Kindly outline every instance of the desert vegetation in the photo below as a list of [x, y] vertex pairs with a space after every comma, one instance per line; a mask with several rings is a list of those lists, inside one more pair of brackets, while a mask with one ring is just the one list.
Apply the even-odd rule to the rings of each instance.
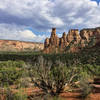
[[78, 98], [86, 99], [94, 90], [92, 83], [94, 79], [99, 77], [100, 75], [100, 51], [99, 47], [98, 47], [90, 49], [86, 48], [81, 51], [78, 53], [68, 53], [48, 54], [44, 54], [40, 52], [34, 52], [36, 53], [30, 52], [18, 52], [20, 53], [14, 52], [1, 52], [0, 55], [0, 100], [46, 100], [63, 100], [63, 98], [60, 98], [60, 94], [64, 92], [71, 92], [75, 91], [79, 88], [80, 94]]
[[[89, 80], [93, 80], [95, 76], [100, 76], [100, 70], [99, 57], [97, 56], [93, 56], [97, 54], [87, 56], [87, 60], [85, 57], [85, 55], [81, 58], [80, 54], [56, 54], [58, 55], [52, 54], [53, 55], [34, 54], [34, 58], [33, 55], [31, 55], [29, 56], [33, 58], [29, 61], [28, 58], [26, 61], [26, 57], [30, 54], [26, 54], [26, 55], [23, 53], [21, 54], [12, 54], [9, 55], [15, 55], [11, 57], [14, 58], [14, 59], [6, 61], [1, 61], [0, 64], [0, 89], [1, 100], [26, 100], [29, 98], [31, 99], [29, 100], [34, 100], [35, 96], [36, 95], [31, 95], [31, 96], [25, 93], [24, 89], [29, 87], [33, 89], [34, 90], [33, 88], [38, 87], [42, 92], [39, 97], [39, 98], [43, 99], [42, 98], [46, 97], [47, 94], [55, 97], [55, 96], [59, 96], [59, 94], [63, 92], [65, 87], [71, 87], [66, 90], [67, 91], [73, 91], [74, 88], [80, 88], [82, 96], [82, 98], [87, 97], [92, 91], [93, 87], [89, 84]], [[17, 59], [20, 58], [23, 56], [24, 59], [20, 59], [20, 61]], [[90, 60], [93, 59], [95, 60]]]

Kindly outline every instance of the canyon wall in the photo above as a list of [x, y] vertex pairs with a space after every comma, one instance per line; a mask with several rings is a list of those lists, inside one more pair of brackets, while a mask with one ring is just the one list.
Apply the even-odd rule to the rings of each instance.
[[17, 52], [18, 50], [18, 52], [27, 51], [39, 51], [44, 49], [44, 44], [42, 43], [26, 42], [22, 41], [6, 40], [0, 40], [0, 51], [4, 51], [11, 52], [9, 51], [13, 52]]
[[87, 46], [92, 46], [98, 44], [96, 43], [100, 43], [100, 27], [96, 28], [88, 29], [82, 29], [79, 33], [79, 30], [77, 29], [73, 29], [69, 30], [68, 34], [67, 34], [64, 32], [61, 38], [58, 37], [56, 33], [56, 28], [52, 28], [51, 36], [50, 38], [46, 38], [44, 44], [44, 53], [53, 53], [64, 52], [68, 51], [69, 52], [77, 52], [83, 48]]

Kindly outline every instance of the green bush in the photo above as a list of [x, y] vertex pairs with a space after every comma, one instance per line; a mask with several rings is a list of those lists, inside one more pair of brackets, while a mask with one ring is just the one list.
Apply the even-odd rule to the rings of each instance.
[[91, 74], [93, 74], [95, 76], [100, 76], [100, 66], [98, 65], [92, 65], [88, 64], [86, 67], [89, 69], [87, 70], [91, 72]]
[[80, 64], [78, 63], [85, 64], [89, 64], [94, 65], [92, 64], [100, 65], [100, 47], [95, 47], [97, 48], [88, 48], [84, 49], [78, 53], [67, 53], [51, 54], [44, 54], [40, 52], [35, 53], [33, 52], [13, 52], [15, 53], [11, 52], [7, 52], [3, 53], [1, 51], [0, 56], [0, 61], [6, 61], [10, 60], [14, 61], [18, 60], [22, 60], [26, 62], [34, 62], [32, 61], [36, 62], [37, 61], [38, 63], [38, 57], [43, 56], [43, 58], [47, 60], [51, 60], [53, 63], [54, 65], [55, 61], [60, 60], [62, 62], [67, 64], [67, 66], [70, 66], [74, 64]]
[[6, 95], [6, 100], [27, 100], [27, 95], [22, 92], [24, 91], [20, 90], [18, 92], [14, 93], [13, 93], [10, 88], [7, 88], [5, 93]]
[[14, 61], [8, 60], [10, 61], [1, 61], [0, 64], [0, 68], [5, 67], [7, 68], [12, 67], [20, 68], [24, 67], [25, 64], [24, 61]]
[[89, 83], [87, 79], [81, 79], [80, 82], [81, 95], [82, 98], [84, 99], [89, 98], [89, 94], [92, 93], [93, 88]]
[[6, 86], [4, 85], [8, 86], [6, 85], [12, 85], [19, 81], [20, 77], [21, 78], [24, 71], [25, 63], [22, 61], [1, 61], [0, 64], [0, 85], [2, 86]]
[[29, 66], [31, 67], [27, 70], [29, 70], [29, 75], [31, 79], [35, 86], [39, 87], [40, 88], [46, 93], [48, 93], [52, 95], [58, 95], [63, 89], [66, 83], [69, 84], [71, 83], [75, 76], [79, 74], [76, 74], [76, 70], [73, 70], [75, 69], [69, 67], [69, 68], [65, 65], [60, 62], [57, 63], [56, 66], [52, 66], [52, 63], [47, 61], [42, 58], [44, 57], [40, 57], [39, 59], [39, 63], [37, 63], [33, 66]]
[[2, 68], [0, 68], [0, 85], [3, 86], [7, 86], [15, 84], [17, 81], [18, 83], [18, 81], [21, 77], [23, 73], [23, 70], [21, 69], [19, 69], [15, 67], [7, 67], [9, 68], [4, 67]]

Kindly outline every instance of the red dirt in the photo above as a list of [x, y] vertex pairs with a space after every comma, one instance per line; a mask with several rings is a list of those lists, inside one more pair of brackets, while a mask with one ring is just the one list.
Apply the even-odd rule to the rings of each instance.
[[67, 100], [81, 100], [78, 98], [80, 95], [80, 93], [76, 93], [66, 92], [67, 93], [62, 93], [59, 95]]
[[[64, 92], [66, 93], [62, 93], [59, 95], [62, 99], [63, 100], [63, 99], [66, 100], [84, 100], [78, 97], [80, 97], [80, 93], [78, 92]], [[34, 88], [28, 88], [24, 89], [21, 89], [25, 92], [22, 92], [28, 94], [28, 96], [32, 95], [36, 95], [44, 93], [40, 90], [42, 89]], [[89, 95], [89, 100], [100, 100], [100, 93], [94, 93], [92, 94]], [[17, 92], [19, 90], [15, 90], [14, 88], [13, 92]], [[4, 100], [3, 98], [2, 100]], [[87, 100], [88, 100], [88, 99], [87, 98]]]
[[94, 93], [96, 94], [91, 94], [90, 96], [90, 100], [100, 100], [100, 93]]
[[[78, 92], [64, 92], [66, 93], [61, 93], [59, 96], [62, 98], [64, 98], [64, 100], [82, 100], [82, 99], [78, 97], [80, 97], [80, 93]], [[26, 89], [26, 94], [27, 92], [29, 96], [30, 93], [30, 95], [33, 94], [37, 94], [37, 93], [41, 94], [42, 93], [40, 89], [36, 88], [33, 90], [31, 88], [27, 88], [29, 89]], [[100, 100], [100, 93], [94, 93], [92, 94], [89, 95], [89, 100]], [[87, 98], [87, 100], [88, 100], [88, 99]]]
[[[79, 99], [80, 93], [76, 93], [66, 92], [68, 93], [63, 93], [59, 95], [64, 98], [66, 99], [64, 100], [84, 100], [80, 98]], [[100, 93], [93, 93], [95, 94], [90, 94], [88, 98], [85, 100], [100, 100]]]

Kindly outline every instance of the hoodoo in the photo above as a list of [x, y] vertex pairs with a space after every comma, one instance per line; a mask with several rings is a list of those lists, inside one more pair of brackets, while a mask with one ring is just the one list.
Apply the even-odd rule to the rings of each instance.
[[[68, 34], [67, 34], [64, 32], [61, 38], [58, 37], [56, 33], [56, 28], [52, 28], [52, 30], [50, 38], [46, 38], [45, 40], [44, 47], [44, 52], [47, 53], [52, 53], [56, 52], [54, 53], [69, 51], [67, 52], [78, 52], [80, 49], [81, 48], [85, 47], [92, 43], [93, 42], [94, 42], [93, 45], [98, 44], [96, 43], [100, 43], [100, 27], [96, 27], [98, 28], [86, 29], [82, 29], [79, 33], [79, 30], [77, 29], [73, 29], [69, 30]], [[68, 51], [67, 49], [67, 47], [69, 47]]]

